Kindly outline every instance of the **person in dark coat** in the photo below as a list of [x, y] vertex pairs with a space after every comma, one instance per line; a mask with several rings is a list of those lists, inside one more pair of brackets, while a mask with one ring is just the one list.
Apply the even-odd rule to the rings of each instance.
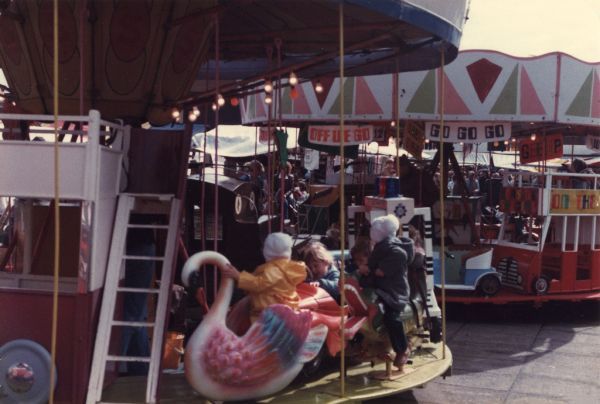
[[396, 354], [394, 364], [400, 372], [407, 362], [410, 351], [400, 315], [404, 308], [409, 303], [410, 291], [408, 280], [408, 265], [414, 257], [414, 246], [412, 240], [408, 238], [397, 238], [396, 234], [399, 228], [399, 222], [395, 215], [388, 215], [372, 220], [370, 233], [371, 239], [375, 244], [368, 261], [368, 269], [361, 269], [361, 286], [374, 288], [383, 306], [384, 312], [384, 324], [388, 332], [392, 347]]

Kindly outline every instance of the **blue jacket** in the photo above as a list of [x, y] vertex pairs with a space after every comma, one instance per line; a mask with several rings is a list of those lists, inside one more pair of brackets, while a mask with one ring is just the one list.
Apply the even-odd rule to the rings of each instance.
[[323, 277], [317, 280], [312, 279], [311, 271], [308, 271], [308, 275], [305, 282], [318, 282], [320, 287], [329, 293], [335, 300], [339, 302], [340, 297], [339, 284], [340, 273], [338, 268], [334, 265], [330, 265], [327, 271]]

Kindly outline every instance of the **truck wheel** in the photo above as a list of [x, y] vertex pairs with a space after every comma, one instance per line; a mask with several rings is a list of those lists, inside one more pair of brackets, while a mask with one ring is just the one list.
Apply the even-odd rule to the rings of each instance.
[[549, 280], [548, 278], [544, 276], [539, 276], [541, 277], [535, 279], [532, 286], [534, 292], [539, 295], [543, 295], [547, 293], [549, 288]]
[[500, 289], [501, 285], [500, 281], [497, 276], [491, 275], [486, 275], [479, 281], [478, 288], [481, 293], [486, 296], [493, 296], [497, 294]]

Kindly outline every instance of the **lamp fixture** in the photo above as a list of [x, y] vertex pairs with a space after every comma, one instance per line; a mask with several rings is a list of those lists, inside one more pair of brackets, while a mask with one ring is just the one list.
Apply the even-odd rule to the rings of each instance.
[[298, 84], [298, 79], [295, 73], [293, 72], [291, 72], [289, 78], [289, 84], [292, 86], [294, 86]]
[[267, 94], [265, 97], [264, 102], [267, 104], [271, 104], [272, 102], [272, 98], [270, 94]]
[[174, 120], [177, 120], [181, 115], [179, 109], [175, 108], [173, 108], [171, 112], [171, 115]]
[[192, 109], [191, 113], [193, 113], [196, 117], [196, 118], [200, 116], [200, 111], [198, 107], [196, 106], [195, 105]]
[[396, 123], [393, 119], [390, 123], [391, 128], [392, 127], [395, 127], [396, 125]]
[[225, 100], [221, 94], [218, 94], [217, 99], [217, 103], [219, 107], [223, 106], [225, 104]]
[[320, 94], [321, 93], [323, 92], [323, 87], [320, 81], [318, 80], [315, 85], [315, 92]]
[[535, 141], [536, 139], [536, 134], [534, 133], [532, 133], [530, 137], [531, 142], [532, 141]]
[[217, 104], [213, 102], [211, 107], [213, 111], [216, 111], [217, 109]]
[[273, 86], [271, 81], [267, 79], [266, 78], [264, 85], [264, 91], [267, 93], [271, 93], [273, 90]]
[[195, 111], [191, 110], [188, 113], [188, 121], [192, 122], [197, 121], [195, 120], [199, 117], [193, 112]]

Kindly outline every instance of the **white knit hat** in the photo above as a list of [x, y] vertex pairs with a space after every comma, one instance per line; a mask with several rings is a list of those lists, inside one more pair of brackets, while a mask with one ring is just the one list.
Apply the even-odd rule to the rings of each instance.
[[377, 243], [388, 237], [392, 237], [395, 236], [400, 226], [398, 218], [394, 214], [390, 214], [385, 216], [379, 217], [375, 219], [371, 222], [370, 236], [373, 241]]
[[280, 232], [276, 232], [268, 235], [264, 242], [263, 253], [265, 260], [268, 261], [279, 258], [284, 258], [291, 259], [292, 248], [293, 242], [291, 237], [287, 234]]

